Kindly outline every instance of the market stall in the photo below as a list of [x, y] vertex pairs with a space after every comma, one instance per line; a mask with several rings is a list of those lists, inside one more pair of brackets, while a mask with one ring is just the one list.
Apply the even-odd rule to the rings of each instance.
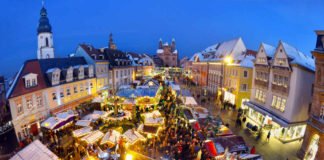
[[106, 144], [110, 144], [108, 145], [113, 146], [118, 142], [121, 135], [121, 133], [115, 130], [109, 130], [104, 136], [101, 141], [100, 143], [101, 145]]
[[128, 144], [132, 145], [139, 141], [143, 141], [146, 140], [145, 137], [138, 132], [133, 129], [130, 129], [126, 131], [123, 135], [123, 136], [126, 140]]
[[12, 157], [11, 156], [10, 160], [57, 160], [60, 158], [57, 156], [52, 152], [43, 144], [38, 140], [35, 140], [30, 144], [17, 153]]
[[94, 131], [90, 133], [82, 138], [81, 139], [81, 140], [86, 142], [88, 144], [93, 144], [99, 141], [104, 135], [101, 131], [97, 130], [95, 131]]
[[194, 113], [197, 117], [199, 119], [203, 119], [208, 117], [209, 113], [209, 112], [206, 108], [202, 107], [194, 107], [192, 108], [194, 112]]
[[141, 124], [140, 126], [139, 124], [138, 131], [141, 133], [146, 134], [148, 138], [152, 136], [152, 135], [154, 136], [158, 136], [159, 132], [161, 129], [161, 127], [160, 126], [156, 126]]
[[198, 105], [195, 99], [194, 98], [190, 96], [191, 97], [185, 96], [187, 97], [183, 97], [183, 101], [185, 106], [197, 106]]
[[87, 127], [91, 125], [91, 121], [89, 120], [78, 120], [75, 124], [76, 126]]
[[163, 125], [164, 123], [164, 119], [165, 118], [161, 117], [161, 113], [159, 111], [155, 110], [155, 111], [149, 113], [145, 113], [143, 114], [144, 118], [144, 124], [147, 125]]
[[54, 130], [60, 127], [64, 124], [64, 121], [61, 119], [54, 117], [49, 117], [49, 118], [45, 120], [45, 121], [41, 123], [41, 126], [50, 130]]
[[76, 130], [75, 129], [72, 133], [74, 137], [78, 138], [86, 135], [90, 133], [91, 133], [92, 129], [92, 127], [86, 127]]

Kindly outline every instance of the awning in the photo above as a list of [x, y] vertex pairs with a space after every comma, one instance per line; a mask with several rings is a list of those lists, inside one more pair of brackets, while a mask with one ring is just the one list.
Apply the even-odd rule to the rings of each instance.
[[272, 118], [272, 122], [273, 121], [277, 123], [282, 127], [288, 127], [295, 126], [299, 125], [306, 124], [306, 121], [296, 122], [289, 122], [285, 119], [277, 115], [268, 109], [264, 107], [252, 102], [253, 101], [248, 101], [250, 102], [244, 102], [244, 104], [257, 111], [262, 114], [266, 116], [266, 115]]

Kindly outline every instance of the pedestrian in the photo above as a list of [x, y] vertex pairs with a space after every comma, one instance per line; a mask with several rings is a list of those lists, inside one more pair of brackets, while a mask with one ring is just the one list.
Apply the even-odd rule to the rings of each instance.
[[271, 134], [270, 130], [267, 135], [267, 142], [269, 142]]
[[250, 152], [250, 154], [256, 154], [256, 150], [255, 146], [253, 146]]

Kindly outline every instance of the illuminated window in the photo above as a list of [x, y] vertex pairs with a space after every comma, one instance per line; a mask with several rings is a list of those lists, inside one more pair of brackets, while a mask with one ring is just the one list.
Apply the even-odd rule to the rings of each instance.
[[286, 99], [281, 97], [275, 96], [273, 96], [272, 102], [271, 106], [276, 109], [282, 111], [280, 112], [284, 112], [286, 105]]
[[74, 86], [74, 93], [78, 93], [78, 91], [77, 86]]
[[17, 108], [17, 113], [20, 114], [23, 112], [23, 108], [21, 103], [18, 103], [16, 104]]
[[66, 91], [67, 96], [71, 95], [70, 90], [70, 88], [67, 88]]

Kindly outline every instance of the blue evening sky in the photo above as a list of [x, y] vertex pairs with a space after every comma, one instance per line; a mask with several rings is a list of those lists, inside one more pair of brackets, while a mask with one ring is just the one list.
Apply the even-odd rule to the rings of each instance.
[[[278, 40], [282, 40], [296, 47], [301, 51], [309, 53], [315, 46], [315, 35], [313, 31], [317, 29], [324, 29], [324, 2], [320, 0], [314, 0], [310, 1], [288, 0], [269, 1], [265, 0], [242, 0], [238, 1], [226, 0], [221, 1], [215, 0], [46, 0], [45, 4], [53, 31], [55, 50], [56, 57], [62, 57], [74, 52], [78, 44], [83, 42], [90, 43], [97, 47], [107, 46], [108, 36], [111, 31], [118, 48], [125, 51], [132, 51], [143, 53], [155, 54], [159, 38], [170, 42], [173, 37], [176, 39], [177, 47], [180, 53], [180, 58], [190, 55], [220, 41], [228, 40], [238, 37], [242, 37], [247, 47], [256, 51], [262, 41], [277, 46]], [[13, 76], [18, 70], [25, 60], [36, 58], [37, 39], [36, 33], [41, 5], [41, 0], [0, 0], [0, 75]]]

